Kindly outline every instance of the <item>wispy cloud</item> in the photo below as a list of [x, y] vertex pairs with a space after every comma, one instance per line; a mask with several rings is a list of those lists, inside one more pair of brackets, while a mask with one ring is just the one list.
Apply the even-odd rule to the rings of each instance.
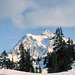
[[66, 27], [71, 26], [75, 26], [75, 0], [0, 0], [0, 19], [4, 20], [11, 19], [11, 23], [9, 21], [6, 23], [9, 23], [4, 25], [8, 25], [10, 23], [10, 25], [21, 28], [26, 28], [30, 27], [29, 28], [33, 27], [48, 26], [62, 26]]

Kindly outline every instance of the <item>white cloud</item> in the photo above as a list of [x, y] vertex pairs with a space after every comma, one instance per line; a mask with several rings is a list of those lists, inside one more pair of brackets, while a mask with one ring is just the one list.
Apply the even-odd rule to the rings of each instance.
[[10, 24], [16, 26], [16, 27], [25, 28], [32, 27], [47, 26], [64, 26], [66, 27], [71, 26], [75, 26], [75, 20], [74, 22], [75, 18], [75, 0], [0, 0], [0, 19], [6, 18], [10, 18], [11, 19], [13, 24]]

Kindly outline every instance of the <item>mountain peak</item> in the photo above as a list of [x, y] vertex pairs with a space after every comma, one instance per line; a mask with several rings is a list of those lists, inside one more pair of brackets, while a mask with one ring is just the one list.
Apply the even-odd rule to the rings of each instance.
[[45, 30], [44, 33], [51, 33], [50, 30]]
[[32, 34], [28, 33], [29, 34], [25, 34], [28, 36], [32, 36]]
[[50, 37], [55, 35], [48, 30], [44, 30], [46, 31], [42, 32], [42, 36], [43, 35]]

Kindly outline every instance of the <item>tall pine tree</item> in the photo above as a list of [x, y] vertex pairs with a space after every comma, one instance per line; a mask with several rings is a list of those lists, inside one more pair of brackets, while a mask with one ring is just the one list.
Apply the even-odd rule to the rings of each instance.
[[52, 57], [51, 53], [48, 52], [46, 57], [44, 57], [44, 63], [42, 64], [47, 65], [43, 68], [48, 68], [48, 71], [47, 69], [48, 73], [52, 73]]
[[21, 71], [25, 71], [25, 61], [26, 63], [25, 58], [25, 50], [23, 44], [21, 43], [19, 47], [20, 54], [19, 67]]
[[23, 71], [30, 72], [34, 72], [33, 63], [31, 62], [33, 62], [30, 55], [30, 49], [25, 50], [23, 44], [21, 43], [19, 48], [20, 52], [20, 61], [19, 62], [20, 66], [20, 70]]
[[58, 68], [57, 61], [57, 56], [55, 51], [53, 51], [52, 54], [52, 72], [54, 73], [58, 72]]
[[[62, 30], [62, 28], [57, 28], [59, 29], [56, 29], [54, 40], [54, 46], [53, 44], [54, 48], [53, 48], [56, 52], [57, 56], [58, 70], [59, 71], [65, 71], [70, 69], [71, 68], [70, 64], [71, 58], [69, 58], [70, 54], [67, 47], [67, 43], [66, 45], [64, 38], [63, 40], [64, 36]], [[68, 59], [69, 59], [69, 60], [68, 61]]]

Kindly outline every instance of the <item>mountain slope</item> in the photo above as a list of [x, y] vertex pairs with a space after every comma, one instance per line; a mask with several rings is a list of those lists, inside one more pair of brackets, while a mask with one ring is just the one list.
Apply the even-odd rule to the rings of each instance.
[[21, 42], [24, 44], [24, 48], [27, 50], [29, 47], [30, 49], [30, 54], [33, 58], [37, 59], [36, 58], [45, 56], [47, 53], [48, 52], [52, 52], [53, 48], [52, 50], [53, 46], [52, 48], [53, 42], [54, 41], [49, 39], [51, 38], [55, 35], [53, 34], [48, 30], [46, 30], [46, 31], [41, 33], [41, 35], [37, 35], [27, 34], [23, 37], [22, 38], [22, 39], [18, 41], [18, 42], [14, 47], [12, 51], [12, 54], [11, 56], [11, 54], [9, 54], [10, 59], [12, 59], [12, 56], [13, 54], [13, 56], [14, 62], [18, 61], [19, 53], [19, 46]]

